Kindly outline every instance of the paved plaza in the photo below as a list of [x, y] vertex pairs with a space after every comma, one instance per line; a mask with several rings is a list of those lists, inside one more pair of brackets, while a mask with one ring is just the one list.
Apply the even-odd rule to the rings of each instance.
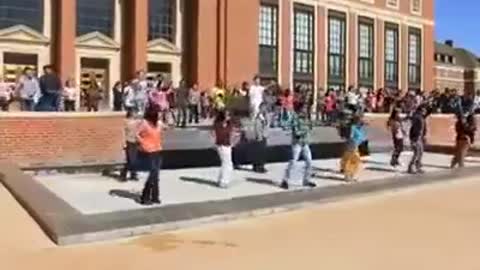
[[[169, 170], [161, 170], [161, 196], [164, 206], [191, 203], [218, 201], [242, 197], [284, 192], [278, 186], [283, 176], [286, 167], [286, 163], [267, 164], [268, 174], [258, 174], [250, 171], [247, 165], [244, 170], [235, 171], [233, 181], [229, 189], [221, 189], [216, 186], [216, 178], [219, 168], [204, 168]], [[124, 183], [118, 181], [111, 177], [102, 176], [98, 174], [41, 174], [34, 176], [35, 180], [42, 184], [59, 197], [84, 215], [98, 214], [146, 208], [136, 202], [142, 189], [146, 176], [143, 172], [140, 176], [141, 181]], [[378, 153], [364, 158], [364, 165], [359, 177], [361, 182], [378, 180], [395, 177], [400, 178], [406, 176], [406, 165], [412, 154], [408, 152], [402, 155], [402, 162], [404, 166], [395, 170], [388, 165], [390, 157], [389, 153]], [[320, 188], [338, 185], [345, 185], [342, 175], [337, 172], [339, 159], [314, 160], [314, 180]], [[428, 153], [425, 157], [425, 172], [435, 172], [448, 169], [451, 156], [440, 154]], [[291, 179], [302, 179], [303, 162], [298, 162], [296, 173]], [[471, 166], [480, 164], [480, 158], [470, 158], [466, 165]]]

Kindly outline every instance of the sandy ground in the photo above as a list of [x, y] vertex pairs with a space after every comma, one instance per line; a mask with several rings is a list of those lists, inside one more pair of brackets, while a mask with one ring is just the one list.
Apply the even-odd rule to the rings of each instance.
[[261, 218], [208, 226], [174, 233], [148, 236], [120, 241], [69, 247], [56, 247], [41, 231], [35, 223], [14, 200], [4, 188], [0, 186], [1, 237], [0, 242], [0, 269], [66, 269], [70, 270], [105, 269], [204, 269], [208, 270], [243, 269], [274, 270], [289, 269], [340, 269], [371, 270], [422, 269], [449, 270], [480, 269], [478, 254], [480, 247], [480, 205], [477, 198], [480, 193], [480, 181], [474, 181], [479, 177], [474, 177], [452, 184], [442, 184], [416, 190], [352, 200], [311, 209]]

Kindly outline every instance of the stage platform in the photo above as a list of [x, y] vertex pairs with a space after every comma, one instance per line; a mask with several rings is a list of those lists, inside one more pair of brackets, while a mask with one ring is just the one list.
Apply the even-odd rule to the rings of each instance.
[[[215, 186], [215, 181], [218, 171], [216, 167], [161, 170], [161, 194], [163, 202], [161, 206], [145, 207], [135, 203], [147, 175], [141, 173], [141, 181], [124, 183], [112, 178], [90, 173], [78, 174], [54, 174], [23, 172], [11, 164], [0, 164], [1, 179], [4, 184], [16, 198], [35, 219], [55, 243], [64, 245], [129, 237], [148, 233], [171, 230], [195, 226], [205, 223], [226, 221], [242, 218], [264, 215], [306, 207], [310, 207], [329, 202], [381, 192], [391, 192], [401, 189], [455, 180], [462, 176], [480, 173], [480, 158], [469, 158], [465, 169], [451, 171], [448, 167], [451, 157], [443, 154], [426, 153], [425, 160], [426, 175], [407, 175], [405, 166], [395, 171], [388, 165], [389, 153], [376, 153], [364, 158], [364, 169], [360, 174], [358, 183], [346, 184], [338, 170], [339, 159], [329, 159], [315, 160], [313, 180], [319, 185], [314, 189], [305, 189], [299, 186], [287, 192], [278, 187], [286, 167], [286, 163], [272, 163], [267, 166], [268, 174], [257, 174], [247, 169], [234, 172], [234, 181], [229, 189], [220, 189]], [[400, 160], [406, 165], [411, 154], [406, 152]], [[301, 179], [301, 162], [299, 168], [292, 179]]]

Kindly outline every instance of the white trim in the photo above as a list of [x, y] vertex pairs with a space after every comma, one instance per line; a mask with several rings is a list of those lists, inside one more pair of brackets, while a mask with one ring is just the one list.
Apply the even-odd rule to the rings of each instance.
[[113, 40], [119, 44], [121, 44], [122, 38], [122, 15], [123, 17], [122, 10], [122, 0], [114, 0], [114, 31]]
[[433, 79], [436, 81], [442, 81], [459, 82], [474, 82], [474, 80], [459, 79], [455, 78], [443, 77], [440, 77], [438, 76]]
[[390, 0], [386, 0], [386, 7], [392, 9], [399, 10], [400, 4], [399, 6], [399, 2], [402, 0], [395, 0], [395, 4], [394, 5], [390, 4], [389, 5], [389, 1], [392, 1]]
[[290, 79], [288, 83], [288, 88], [293, 89], [294, 73], [294, 65], [295, 67], [294, 59], [295, 61], [294, 53], [295, 49], [294, 45], [295, 35], [295, 15], [294, 8], [296, 1], [290, 1], [291, 4], [289, 8], [290, 10], [290, 57], [290, 68], [289, 72], [290, 76]]
[[357, 14], [355, 13], [351, 13], [353, 17], [354, 15], [355, 28], [353, 32], [354, 38], [353, 36], [354, 42], [354, 47], [353, 51], [355, 52], [356, 58], [353, 62], [354, 78], [353, 84], [357, 89], [359, 85], [359, 79], [358, 75], [359, 71], [358, 63], [359, 59], [359, 52], [358, 48], [359, 44], [359, 19]]
[[423, 2], [422, 0], [418, 0], [419, 2], [419, 10], [414, 10], [414, 4], [415, 0], [410, 0], [410, 12], [413, 14], [418, 15], [422, 15], [423, 7]]
[[461, 67], [457, 67], [453, 66], [452, 67], [448, 66], [435, 65], [434, 67], [435, 69], [439, 69], [451, 71], [456, 71], [465, 72], [465, 69]]
[[314, 8], [314, 30], [313, 28], [314, 36], [314, 62], [313, 69], [314, 75], [313, 77], [314, 81], [313, 85], [314, 97], [314, 108], [316, 108], [317, 91], [319, 84], [318, 79], [318, 71], [319, 67], [318, 55], [319, 51], [318, 40], [318, 29], [319, 15], [318, 8], [316, 5]]

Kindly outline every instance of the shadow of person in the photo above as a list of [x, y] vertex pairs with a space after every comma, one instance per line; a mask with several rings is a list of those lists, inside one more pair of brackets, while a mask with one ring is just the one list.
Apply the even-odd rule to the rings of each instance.
[[257, 184], [271, 186], [277, 187], [281, 184], [275, 181], [270, 179], [252, 178], [246, 178], [246, 181], [249, 182]]
[[109, 195], [113, 197], [118, 197], [133, 200], [137, 203], [140, 199], [141, 195], [138, 193], [133, 192], [126, 190], [114, 189], [109, 191]]
[[180, 180], [186, 182], [195, 183], [201, 185], [209, 186], [213, 187], [217, 187], [218, 186], [216, 182], [214, 181], [209, 180], [200, 178], [192, 177], [180, 177]]

